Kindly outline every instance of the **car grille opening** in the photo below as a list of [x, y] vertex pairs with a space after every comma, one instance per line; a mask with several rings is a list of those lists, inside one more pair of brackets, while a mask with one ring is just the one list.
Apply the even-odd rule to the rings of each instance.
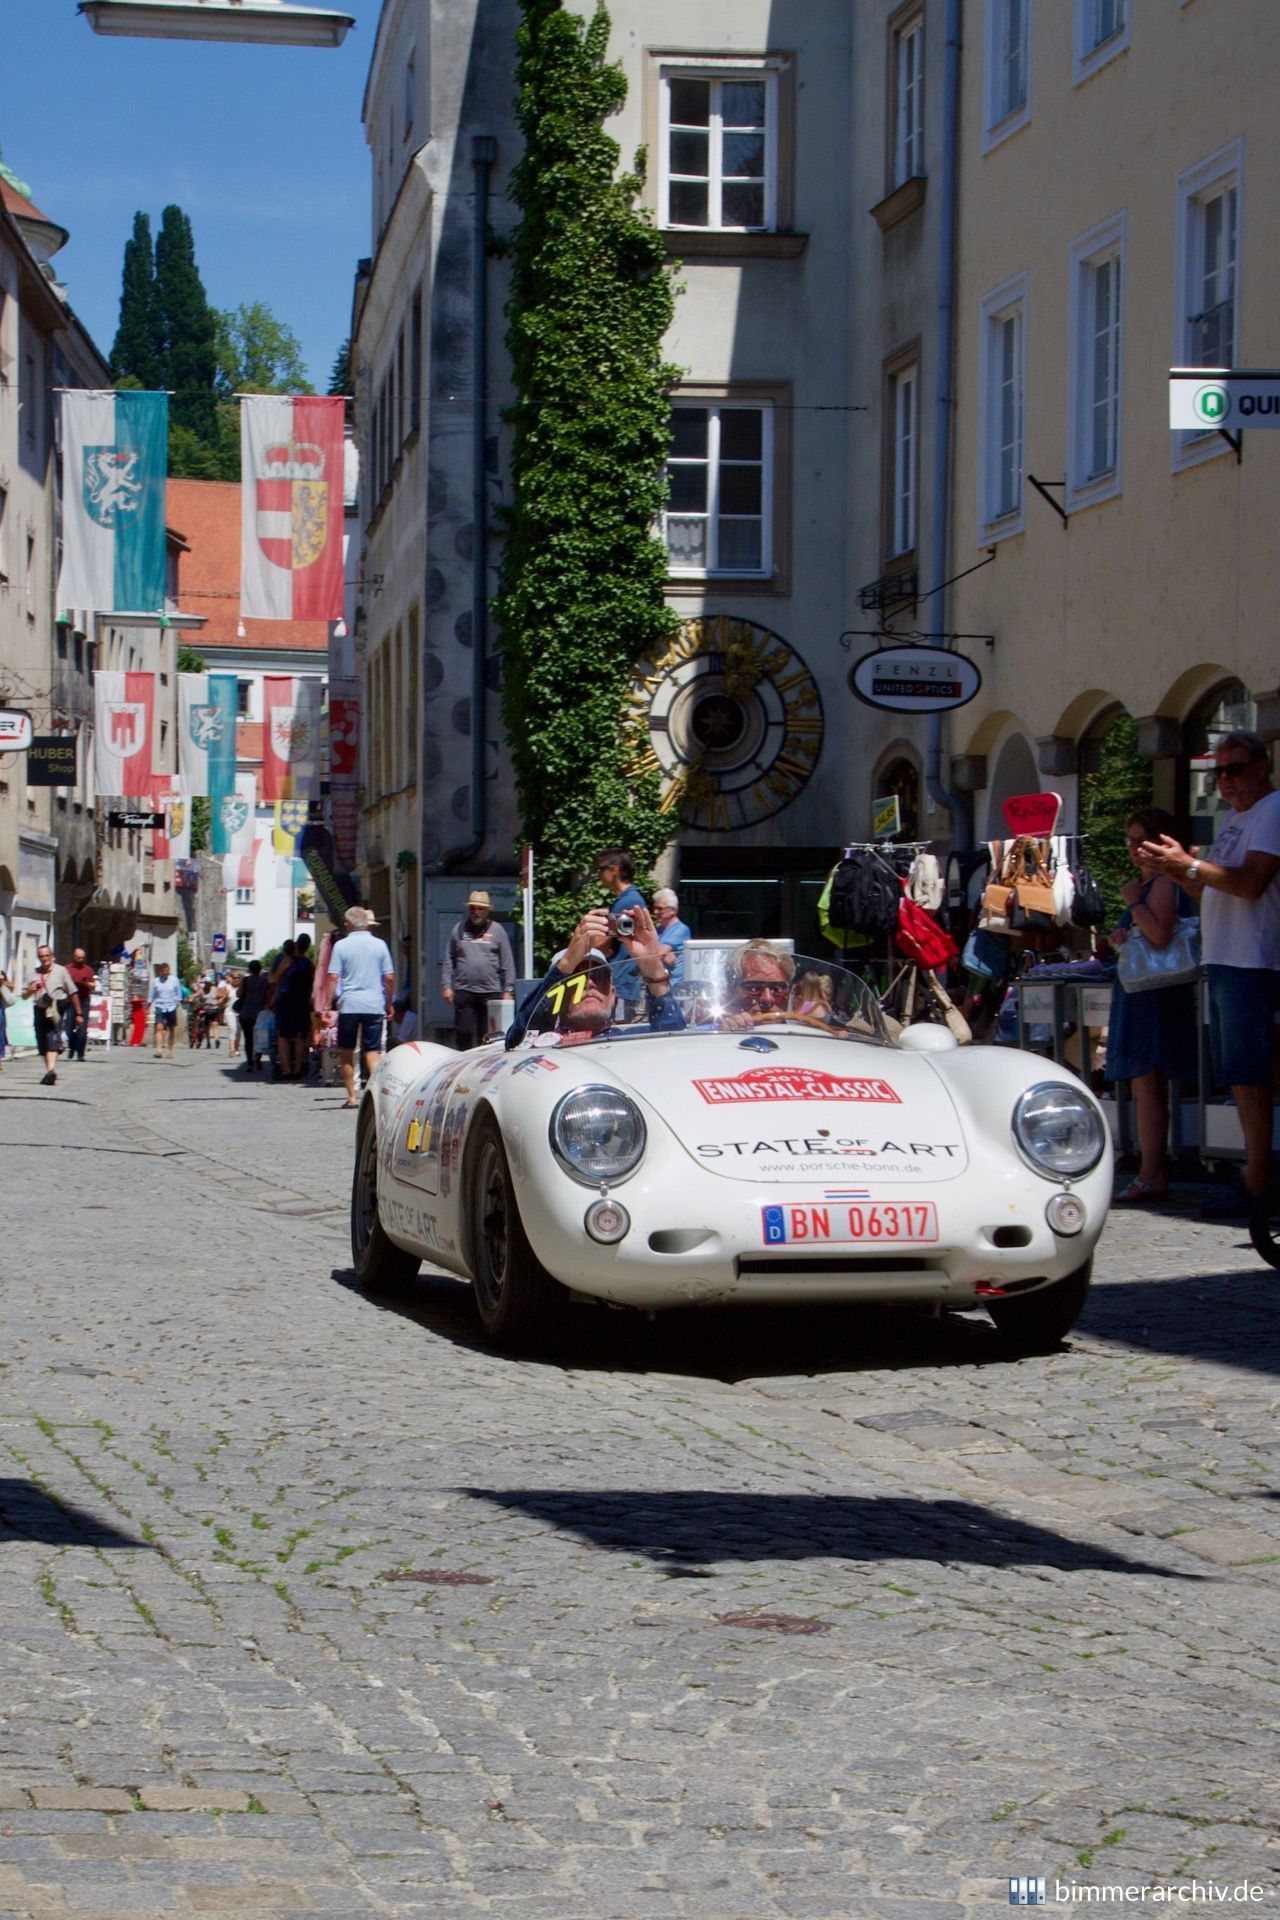
[[1014, 1226], [1004, 1225], [989, 1230], [989, 1236], [992, 1244], [998, 1248], [1015, 1248], [1024, 1247], [1031, 1244], [1033, 1237], [1032, 1231], [1028, 1226], [1022, 1225]]
[[838, 1255], [827, 1257], [804, 1256], [799, 1259], [765, 1255], [748, 1255], [738, 1258], [738, 1273], [743, 1278], [774, 1274], [794, 1277], [854, 1274], [877, 1274], [946, 1272], [944, 1263], [908, 1255], [880, 1255], [864, 1256]]

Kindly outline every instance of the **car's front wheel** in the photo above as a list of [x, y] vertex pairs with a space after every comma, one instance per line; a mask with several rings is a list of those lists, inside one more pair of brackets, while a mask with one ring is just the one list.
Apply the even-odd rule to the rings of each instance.
[[491, 1113], [479, 1119], [471, 1164], [469, 1194], [469, 1222], [473, 1287], [478, 1314], [486, 1335], [497, 1345], [513, 1348], [528, 1347], [550, 1331], [565, 1297], [563, 1289], [545, 1272], [532, 1251], [521, 1220], [499, 1127]]
[[359, 1116], [351, 1198], [350, 1219], [353, 1263], [360, 1285], [369, 1290], [391, 1292], [407, 1286], [419, 1274], [420, 1259], [397, 1246], [388, 1236], [378, 1217], [377, 1129], [372, 1105], [367, 1102]]
[[1001, 1299], [989, 1299], [984, 1302], [1007, 1350], [1015, 1354], [1026, 1355], [1049, 1352], [1059, 1345], [1076, 1323], [1085, 1301], [1090, 1283], [1092, 1264], [1091, 1259], [1063, 1279], [1024, 1295]]

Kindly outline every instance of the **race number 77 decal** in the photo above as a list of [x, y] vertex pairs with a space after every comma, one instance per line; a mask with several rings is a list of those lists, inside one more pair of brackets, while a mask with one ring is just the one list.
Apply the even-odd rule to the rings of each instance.
[[565, 1000], [566, 993], [570, 994], [571, 1005], [576, 1006], [581, 999], [586, 987], [588, 977], [585, 972], [568, 978], [560, 984], [548, 990], [546, 997], [546, 1003], [554, 1014], [559, 1015]]

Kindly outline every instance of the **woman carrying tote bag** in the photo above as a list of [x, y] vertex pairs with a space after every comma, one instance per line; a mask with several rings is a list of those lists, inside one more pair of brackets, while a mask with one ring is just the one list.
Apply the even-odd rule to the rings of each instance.
[[[1166, 1196], [1168, 1183], [1169, 1080], [1194, 1081], [1197, 1069], [1195, 992], [1191, 984], [1152, 988], [1128, 993], [1117, 978], [1111, 998], [1106, 1072], [1108, 1080], [1132, 1082], [1141, 1159], [1137, 1173], [1115, 1197], [1122, 1202], [1156, 1202]], [[1127, 881], [1122, 890], [1127, 908], [1108, 943], [1118, 952], [1136, 933], [1157, 950], [1166, 948], [1174, 936], [1179, 918], [1194, 912], [1194, 903], [1165, 876]], [[1137, 850], [1145, 839], [1175, 833], [1175, 824], [1169, 812], [1154, 806], [1138, 810], [1125, 824], [1129, 859], [1140, 872]]]

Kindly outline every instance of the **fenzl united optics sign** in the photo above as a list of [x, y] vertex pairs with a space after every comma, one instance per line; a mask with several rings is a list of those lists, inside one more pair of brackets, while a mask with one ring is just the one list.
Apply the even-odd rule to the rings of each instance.
[[1170, 429], [1198, 432], [1280, 427], [1280, 370], [1248, 369], [1173, 368], [1169, 375]]
[[905, 713], [934, 713], [961, 707], [973, 699], [983, 684], [977, 667], [965, 657], [939, 647], [905, 644], [899, 647], [884, 647], [862, 657], [849, 672], [849, 687], [858, 698], [877, 709]]

